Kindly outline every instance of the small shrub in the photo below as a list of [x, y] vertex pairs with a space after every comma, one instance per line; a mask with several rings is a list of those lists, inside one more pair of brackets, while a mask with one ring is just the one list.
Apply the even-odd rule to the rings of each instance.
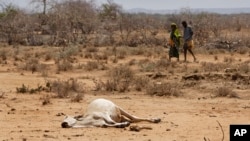
[[117, 57], [118, 59], [122, 59], [126, 58], [127, 54], [127, 51], [125, 49], [121, 48], [118, 49], [116, 55], [117, 53]]
[[131, 49], [131, 53], [129, 54], [134, 55], [141, 55], [145, 54], [146, 50], [145, 52], [145, 47], [138, 47]]
[[224, 57], [224, 62], [228, 63], [232, 63], [236, 60], [232, 57]]
[[129, 66], [135, 65], [136, 63], [136, 59], [131, 59], [128, 63]]
[[77, 79], [73, 79], [73, 78], [65, 81], [59, 80], [52, 81], [47, 83], [48, 86], [48, 83], [51, 89], [51, 91], [56, 93], [56, 97], [61, 98], [63, 98], [72, 97], [74, 93], [84, 93], [84, 84], [80, 83]]
[[3, 60], [7, 60], [7, 58], [8, 54], [6, 50], [0, 50], [0, 58]]
[[77, 93], [73, 96], [71, 96], [71, 102], [80, 102], [83, 98], [83, 93]]
[[63, 71], [68, 71], [73, 69], [73, 65], [67, 60], [63, 59], [63, 60], [58, 62], [57, 65], [57, 70], [58, 72]]
[[54, 55], [53, 56], [53, 52], [48, 52], [46, 53], [45, 54], [45, 61], [49, 61], [49, 60], [53, 59]]
[[106, 91], [117, 91], [118, 89], [118, 84], [111, 80], [107, 80], [105, 84], [104, 82], [104, 87]]
[[87, 52], [89, 53], [98, 52], [98, 48], [96, 47], [87, 47], [86, 49], [86, 53]]
[[237, 50], [238, 53], [241, 54], [246, 54], [248, 52], [249, 48], [245, 47], [239, 47]]
[[41, 64], [39, 70], [41, 74], [43, 77], [47, 77], [49, 72], [49, 68], [48, 65], [44, 64]]
[[84, 64], [78, 63], [76, 67], [76, 69], [83, 69], [85, 65]]
[[108, 91], [117, 91], [122, 92], [127, 91], [133, 79], [134, 75], [133, 71], [126, 65], [122, 65], [117, 67], [116, 67], [110, 70], [109, 74], [109, 78], [105, 84], [105, 89]]
[[88, 61], [85, 67], [86, 70], [88, 71], [97, 70], [99, 66], [99, 63], [96, 61]]
[[77, 56], [77, 55], [79, 52], [79, 48], [77, 47], [69, 47], [65, 49], [64, 49], [61, 51], [59, 53], [57, 57], [61, 59], [67, 59], [71, 57], [72, 56]]
[[105, 63], [97, 61], [88, 61], [86, 65], [85, 66], [85, 70], [89, 71], [96, 70], [106, 70], [107, 69], [107, 65], [106, 67]]
[[140, 64], [140, 71], [145, 72], [153, 72], [155, 70], [156, 64], [153, 62], [150, 62], [146, 63]]
[[167, 59], [161, 59], [157, 61], [156, 64], [156, 68], [161, 69], [167, 69], [170, 65], [171, 67], [171, 62]]
[[225, 69], [225, 68], [230, 67], [229, 64], [225, 63], [216, 63], [206, 62], [202, 62], [201, 65], [204, 72], [218, 72]]
[[99, 80], [93, 80], [93, 81], [95, 85], [95, 89], [93, 90], [98, 91], [104, 90], [103, 89], [105, 85], [105, 83], [103, 81]]
[[215, 92], [215, 97], [225, 97], [234, 98], [238, 98], [238, 96], [236, 92], [235, 92], [230, 88], [223, 86], [224, 87], [219, 87]]
[[99, 60], [108, 60], [108, 55], [105, 53], [99, 54], [95, 53], [93, 54], [94, 58], [94, 59]]
[[43, 96], [41, 99], [42, 101], [42, 105], [46, 105], [51, 104], [50, 97], [51, 96], [46, 95], [47, 96]]
[[23, 68], [23, 69], [28, 71], [32, 71], [32, 73], [35, 72], [39, 71], [40, 67], [41, 67], [38, 59], [36, 58], [31, 58], [27, 60], [24, 67]]
[[39, 84], [37, 88], [28, 88], [30, 87], [23, 84], [22, 85], [21, 87], [17, 87], [16, 90], [17, 93], [24, 93], [22, 94], [27, 93], [33, 94], [39, 92], [40, 92], [46, 89], [46, 88], [40, 85]]
[[29, 92], [29, 87], [24, 85], [23, 83], [22, 86], [18, 88], [18, 86], [16, 89], [17, 93], [25, 93]]
[[88, 59], [92, 59], [93, 58], [93, 54], [91, 52], [87, 52], [84, 54], [84, 58]]
[[214, 57], [215, 62], [216, 61], [218, 61], [218, 56], [216, 54]]
[[150, 79], [146, 76], [137, 76], [139, 77], [135, 77], [134, 82], [134, 84], [135, 90], [140, 91], [141, 91], [146, 88], [146, 87], [150, 81]]
[[179, 89], [179, 88], [178, 84], [175, 84], [163, 82], [164, 83], [153, 83], [148, 85], [146, 89], [146, 94], [160, 96], [173, 96], [178, 97], [182, 95], [182, 93]]
[[247, 63], [243, 63], [239, 65], [239, 71], [245, 73], [249, 73], [250, 71], [250, 65], [247, 64]]

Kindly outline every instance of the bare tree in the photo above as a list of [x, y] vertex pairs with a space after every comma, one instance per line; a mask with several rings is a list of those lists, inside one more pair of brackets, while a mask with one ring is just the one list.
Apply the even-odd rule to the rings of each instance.
[[[100, 9], [99, 10], [99, 18], [101, 21], [100, 30], [99, 31], [99, 35], [101, 39], [102, 40], [106, 40], [100, 44], [110, 45], [115, 44], [115, 39], [114, 34], [118, 29], [118, 20], [121, 13], [122, 7], [119, 5], [115, 3], [111, 0], [108, 0], [107, 3], [101, 5]], [[104, 39], [106, 35], [108, 40]], [[100, 40], [99, 37], [98, 40]]]
[[53, 7], [47, 15], [49, 17], [47, 22], [54, 39], [53, 44], [58, 45], [62, 43], [62, 41], [67, 43], [72, 42], [76, 43], [77, 42], [85, 43], [88, 42], [87, 35], [92, 33], [95, 28], [96, 24], [96, 11], [94, 6], [92, 2], [88, 2], [84, 0], [75, 0], [73, 1], [69, 0], [61, 3], [58, 3], [55, 5]]
[[26, 14], [21, 10], [20, 10], [16, 7], [12, 6], [14, 5], [8, 4], [10, 5], [5, 5], [5, 7], [2, 7], [2, 12], [0, 18], [0, 35], [2, 40], [6, 40], [10, 45], [18, 43], [23, 43], [24, 40], [27, 32], [26, 23], [25, 23], [27, 18]]
[[56, 0], [31, 0], [31, 4], [35, 4], [37, 6], [35, 7], [39, 9], [41, 5], [42, 6], [41, 10], [42, 8], [42, 14], [45, 15], [46, 15], [47, 11], [48, 11], [48, 7], [52, 7], [56, 2]]

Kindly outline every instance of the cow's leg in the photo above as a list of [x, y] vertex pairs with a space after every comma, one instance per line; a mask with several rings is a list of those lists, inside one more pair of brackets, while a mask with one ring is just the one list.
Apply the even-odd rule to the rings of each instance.
[[105, 122], [105, 126], [111, 127], [124, 128], [130, 125], [130, 122], [129, 121], [119, 122], [121, 121], [117, 122], [115, 121], [109, 116], [111, 115], [105, 114], [103, 117]]
[[121, 116], [122, 114], [122, 119], [123, 121], [134, 122], [138, 122], [145, 121], [153, 123], [158, 123], [162, 120], [159, 118], [141, 118], [130, 114], [124, 110], [120, 108]]
[[119, 123], [113, 123], [115, 124], [104, 123], [102, 127], [110, 127], [123, 128], [128, 127], [130, 124], [130, 122], [123, 122]]
[[130, 122], [117, 122], [112, 119], [109, 114], [103, 114], [99, 115], [95, 114], [94, 117], [95, 121], [96, 120], [100, 122], [95, 122], [102, 127], [111, 127], [124, 128], [130, 125]]
[[123, 115], [121, 115], [121, 121], [124, 122], [130, 122], [131, 123], [132, 122], [131, 119], [130, 119], [127, 117]]

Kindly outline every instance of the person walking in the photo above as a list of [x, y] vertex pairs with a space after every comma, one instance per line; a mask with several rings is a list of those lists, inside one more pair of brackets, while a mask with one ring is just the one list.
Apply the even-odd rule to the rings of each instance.
[[184, 60], [186, 63], [187, 57], [187, 52], [188, 50], [193, 57], [194, 61], [196, 61], [196, 58], [192, 50], [192, 49], [194, 46], [192, 36], [193, 38], [193, 31], [191, 27], [189, 26], [188, 25], [186, 21], [182, 21], [182, 24], [184, 28], [183, 35], [184, 43], [183, 47], [184, 51]]
[[179, 55], [180, 39], [181, 35], [180, 34], [176, 24], [174, 23], [172, 23], [171, 26], [171, 30], [169, 42], [168, 44], [170, 45], [169, 56], [169, 58], [170, 62], [172, 57], [176, 57], [178, 62], [179, 60]]

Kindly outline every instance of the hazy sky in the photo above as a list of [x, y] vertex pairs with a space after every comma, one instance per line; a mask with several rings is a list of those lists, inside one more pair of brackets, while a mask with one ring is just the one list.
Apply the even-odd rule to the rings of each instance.
[[[123, 7], [123, 9], [142, 8], [155, 10], [172, 9], [179, 9], [188, 7], [191, 8], [244, 8], [249, 8], [250, 6], [250, 0], [113, 0], [113, 2], [117, 3]], [[21, 7], [22, 8], [29, 8], [31, 7], [30, 2], [32, 0], [0, 0], [0, 3], [8, 3], [10, 2]], [[105, 3], [108, 1], [106, 0], [93, 0], [98, 4]]]

